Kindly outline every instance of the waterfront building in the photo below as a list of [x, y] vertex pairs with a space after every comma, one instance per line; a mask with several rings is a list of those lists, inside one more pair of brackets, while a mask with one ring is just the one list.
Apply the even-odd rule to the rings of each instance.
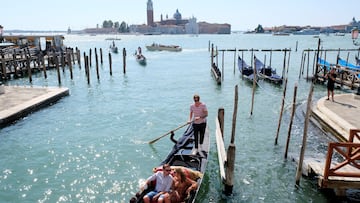
[[188, 19], [184, 19], [178, 8], [170, 19], [167, 14], [165, 20], [162, 13], [160, 16], [160, 21], [154, 22], [154, 13], [153, 4], [152, 0], [147, 0], [147, 24], [139, 25], [129, 25], [130, 32], [146, 34], [152, 35], [155, 34], [231, 34], [231, 24], [214, 24], [205, 22], [197, 23], [197, 19], [194, 16]]

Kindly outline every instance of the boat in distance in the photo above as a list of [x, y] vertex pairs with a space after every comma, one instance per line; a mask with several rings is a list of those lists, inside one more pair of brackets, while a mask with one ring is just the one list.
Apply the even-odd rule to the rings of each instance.
[[[190, 203], [194, 203], [198, 194], [203, 180], [207, 165], [208, 161], [210, 145], [210, 138], [209, 133], [207, 127], [204, 137], [204, 141], [201, 148], [201, 151], [196, 154], [192, 153], [195, 145], [194, 133], [192, 124], [190, 124], [179, 139], [175, 141], [173, 130], [171, 133], [171, 140], [175, 143], [166, 158], [157, 166], [153, 169], [152, 174], [162, 170], [162, 166], [165, 164], [170, 164], [172, 171], [179, 167], [185, 173], [187, 177], [197, 182], [197, 188], [191, 191], [189, 195], [181, 202]], [[139, 191], [128, 201], [131, 203], [143, 203], [143, 198], [146, 194], [154, 189], [156, 183], [152, 182], [143, 191]]]
[[152, 45], [147, 45], [146, 48], [150, 51], [170, 51], [177, 52], [182, 51], [182, 47], [177, 45], [165, 45], [153, 43]]

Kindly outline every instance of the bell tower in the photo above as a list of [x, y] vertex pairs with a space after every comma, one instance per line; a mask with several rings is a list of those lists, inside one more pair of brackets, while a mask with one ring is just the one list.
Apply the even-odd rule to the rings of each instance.
[[153, 5], [152, 0], [148, 0], [147, 5], [147, 24], [148, 26], [152, 26], [154, 25], [153, 10]]

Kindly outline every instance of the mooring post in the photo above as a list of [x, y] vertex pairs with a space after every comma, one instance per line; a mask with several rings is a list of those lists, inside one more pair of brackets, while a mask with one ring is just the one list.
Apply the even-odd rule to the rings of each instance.
[[112, 77], [112, 57], [110, 52], [108, 58], [109, 56], [109, 64], [110, 74]]
[[90, 47], [89, 54], [89, 66], [92, 67], [92, 50]]
[[318, 62], [319, 57], [320, 45], [321, 41], [319, 37], [318, 41], [318, 45], [316, 55], [316, 59], [314, 60], [316, 60], [315, 64], [316, 64], [315, 68], [314, 81], [317, 81], [318, 77], [318, 65], [319, 67]]
[[211, 55], [210, 59], [211, 59], [210, 63], [210, 67], [212, 67], [213, 63], [214, 51], [214, 46], [215, 45], [211, 44]]
[[253, 59], [254, 55], [253, 54], [253, 49], [252, 51], [252, 63], [254, 67], [253, 82], [252, 95], [252, 99], [251, 108], [250, 115], [254, 114], [253, 113], [254, 102], [254, 98], [256, 86], [256, 82], [257, 78], [256, 77], [256, 73], [257, 69], [255, 61], [253, 64]]
[[310, 53], [308, 50], [307, 59], [307, 74], [306, 81], [310, 80], [309, 79], [309, 67], [310, 63], [309, 65], [310, 61]]
[[286, 145], [284, 158], [287, 159], [288, 149], [289, 144], [291, 135], [291, 131], [292, 127], [293, 119], [295, 113], [296, 107], [296, 100], [297, 90], [298, 84], [296, 83], [294, 87], [294, 92], [292, 106], [292, 110], [291, 114], [290, 121], [288, 129], [288, 133]]
[[61, 77], [60, 73], [59, 60], [57, 55], [55, 51], [53, 53], [54, 60], [56, 61], [54, 61], [56, 66], [58, 78], [58, 82], [60, 86], [61, 83]]
[[41, 61], [40, 62], [42, 66], [44, 74], [44, 78], [47, 79], [47, 75], [45, 63], [45, 57], [42, 53], [41, 56]]
[[235, 69], [236, 65], [236, 47], [234, 50], [234, 60], [233, 73], [235, 76], [235, 71], [236, 67]]
[[220, 126], [222, 137], [223, 139], [224, 137], [223, 138], [224, 132], [224, 108], [219, 108], [218, 111], [218, 118]]
[[299, 162], [297, 167], [296, 178], [296, 185], [299, 186], [300, 180], [302, 173], [302, 168], [305, 151], [306, 147], [307, 135], [308, 126], [311, 112], [311, 108], [312, 98], [314, 87], [314, 83], [311, 83], [311, 85], [308, 98], [307, 101], [307, 108], [305, 120], [304, 125], [303, 137], [301, 149], [300, 153]]
[[[7, 80], [6, 65], [5, 61], [5, 57], [3, 51], [1, 51], [1, 68], [2, 68], [1, 70], [3, 74], [2, 73], [2, 78], [3, 80]], [[15, 69], [16, 71], [16, 66]]]
[[123, 48], [123, 73], [126, 74], [126, 50], [127, 49]]
[[97, 50], [95, 47], [95, 53], [96, 67], [97, 79], [99, 80], [100, 79], [99, 72], [98, 57]]
[[73, 78], [72, 63], [71, 60], [71, 53], [69, 52], [66, 53], [68, 59], [68, 63], [70, 72], [70, 77], [72, 81]]
[[86, 56], [86, 67], [85, 65], [87, 80], [88, 84], [90, 84], [90, 77], [89, 62], [89, 56]]
[[280, 130], [282, 117], [285, 101], [286, 96], [286, 92], [287, 86], [288, 78], [286, 78], [285, 81], [283, 93], [282, 102], [280, 110], [280, 113], [277, 129], [275, 141], [275, 145], [279, 144], [278, 143], [278, 138]]
[[237, 114], [238, 94], [238, 85], [236, 85], [235, 88], [234, 110], [233, 114], [232, 127], [231, 142], [228, 148], [227, 155], [226, 171], [225, 176], [226, 176], [225, 185], [225, 194], [227, 195], [231, 195], [233, 190], [234, 171], [235, 165], [235, 155], [236, 147], [234, 143], [235, 139], [236, 120]]
[[100, 48], [100, 61], [102, 65], [103, 63], [103, 57], [102, 48]]
[[[28, 54], [26, 57], [26, 64], [28, 72], [29, 82], [32, 83], [32, 73], [31, 70], [32, 72], [30, 65], [30, 57]], [[6, 73], [5, 76], [6, 78]]]
[[224, 79], [224, 51], [222, 51], [222, 71], [221, 78], [222, 76], [221, 81], [225, 80]]

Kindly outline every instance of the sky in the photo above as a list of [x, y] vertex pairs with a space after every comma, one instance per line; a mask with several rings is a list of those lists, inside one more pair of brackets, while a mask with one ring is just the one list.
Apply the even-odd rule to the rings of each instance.
[[[348, 24], [355, 17], [356, 21], [360, 20], [359, 0], [247, 0], [152, 0], [154, 11], [154, 21], [160, 21], [160, 16], [162, 13], [164, 20], [167, 14], [171, 19], [177, 8], [184, 18], [196, 17], [198, 22], [205, 21], [211, 23], [226, 23], [231, 24], [231, 31], [246, 31], [255, 29], [259, 23], [264, 27], [271, 27], [284, 25], [313, 26], [327, 26]], [[101, 26], [104, 20], [109, 20], [120, 23], [124, 21], [129, 25], [134, 24], [146, 24], [146, 18], [147, 0], [60, 0], [56, 1], [44, 0], [28, 0], [15, 2], [7, 0], [0, 3], [0, 25], [4, 26], [4, 31], [13, 29], [28, 30], [61, 31], [66, 31], [69, 27], [73, 30], [79, 30]]]

